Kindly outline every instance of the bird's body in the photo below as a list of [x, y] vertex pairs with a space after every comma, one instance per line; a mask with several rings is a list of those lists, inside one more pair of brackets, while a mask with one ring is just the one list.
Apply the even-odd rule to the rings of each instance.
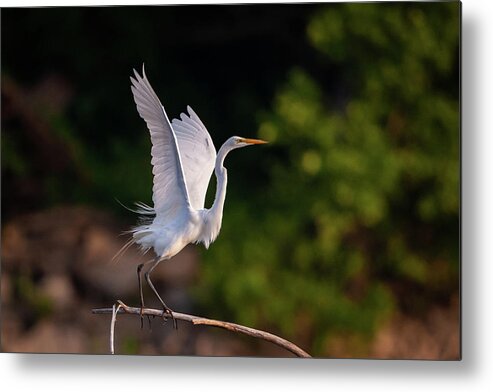
[[[221, 228], [223, 209], [226, 195], [227, 179], [227, 171], [223, 164], [227, 149], [219, 151], [216, 167], [217, 187], [215, 200], [213, 206], [209, 209], [203, 208], [195, 209], [190, 206], [174, 213], [170, 213], [167, 217], [160, 217], [156, 215], [151, 223], [138, 226], [133, 231], [133, 237], [135, 241], [141, 248], [145, 250], [153, 248], [156, 255], [164, 259], [168, 259], [174, 256], [185, 247], [188, 243], [203, 243], [206, 248], [216, 239]], [[143, 208], [139, 209], [142, 214], [152, 214], [152, 208], [141, 205]]]
[[[233, 136], [224, 143], [217, 154], [209, 133], [199, 118], [189, 106], [188, 114], [182, 113], [179, 119], [174, 119], [170, 122], [164, 108], [149, 83], [143, 70], [142, 77], [134, 70], [135, 78], [131, 77], [133, 95], [139, 114], [145, 121], [150, 133], [152, 145], [151, 151], [153, 170], [153, 207], [138, 202], [138, 213], [142, 214], [141, 224], [131, 230], [133, 236], [128, 244], [137, 244], [145, 251], [153, 249], [157, 257], [145, 275], [147, 281], [167, 312], [171, 314], [171, 310], [164, 303], [150, 281], [150, 274], [160, 261], [169, 259], [178, 253], [189, 243], [203, 243], [207, 248], [217, 237], [221, 228], [223, 209], [226, 195], [227, 179], [227, 172], [223, 164], [228, 153], [234, 149], [250, 145], [267, 143], [263, 141]], [[206, 192], [213, 170], [217, 179], [216, 197], [210, 209], [204, 207]], [[138, 266], [139, 285], [142, 309], [144, 306], [140, 273], [145, 263]]]
[[206, 247], [216, 239], [221, 226], [221, 222], [213, 222], [216, 220], [210, 218], [210, 210], [204, 209], [195, 211], [191, 210], [186, 214], [179, 214], [173, 219], [162, 223], [158, 222], [154, 222], [148, 225], [139, 226], [133, 235], [135, 242], [145, 250], [152, 248], [157, 255], [164, 259], [169, 259], [181, 251], [188, 243], [203, 243]]

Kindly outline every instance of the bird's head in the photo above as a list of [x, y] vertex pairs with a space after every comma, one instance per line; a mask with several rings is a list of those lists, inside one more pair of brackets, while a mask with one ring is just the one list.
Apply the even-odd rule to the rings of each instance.
[[260, 144], [265, 144], [269, 142], [258, 139], [255, 139], [245, 138], [237, 136], [232, 136], [227, 142], [228, 145], [233, 149], [239, 148], [251, 145]]

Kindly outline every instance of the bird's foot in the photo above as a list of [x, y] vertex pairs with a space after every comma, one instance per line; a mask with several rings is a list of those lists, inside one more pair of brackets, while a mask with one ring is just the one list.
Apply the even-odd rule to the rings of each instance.
[[[140, 312], [140, 321], [141, 329], [143, 329], [144, 319], [144, 310], [145, 308], [142, 306], [141, 305]], [[145, 316], [146, 316], [148, 321], [150, 331], [152, 329], [151, 326], [151, 320], [149, 315], [147, 313]]]
[[164, 322], [167, 322], [167, 318], [169, 317], [172, 319], [173, 323], [173, 327], [177, 330], [177, 321], [175, 318], [171, 309], [167, 307], [165, 307], [164, 306], [162, 315]]
[[144, 317], [143, 311], [144, 309], [142, 306], [140, 309], [140, 328], [143, 329]]

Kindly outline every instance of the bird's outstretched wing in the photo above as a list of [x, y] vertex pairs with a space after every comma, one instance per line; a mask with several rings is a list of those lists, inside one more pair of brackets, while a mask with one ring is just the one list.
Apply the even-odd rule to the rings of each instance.
[[145, 121], [150, 132], [152, 147], [151, 151], [153, 170], [153, 202], [156, 215], [155, 222], [163, 221], [173, 217], [178, 213], [190, 209], [190, 202], [177, 140], [164, 108], [156, 95], [147, 79], [143, 68], [141, 77], [134, 69], [135, 78], [130, 77], [132, 84], [131, 88], [139, 114]]
[[205, 126], [190, 106], [187, 106], [188, 114], [182, 113], [179, 119], [173, 119], [172, 124], [177, 140], [182, 161], [182, 165], [191, 205], [195, 209], [200, 209], [204, 208], [205, 197], [212, 172], [215, 166], [216, 152], [213, 142]]

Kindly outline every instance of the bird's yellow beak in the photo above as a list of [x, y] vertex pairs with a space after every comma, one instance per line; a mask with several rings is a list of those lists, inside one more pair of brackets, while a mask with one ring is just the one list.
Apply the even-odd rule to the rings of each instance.
[[269, 142], [263, 140], [257, 139], [242, 138], [241, 141], [248, 144], [265, 144]]

